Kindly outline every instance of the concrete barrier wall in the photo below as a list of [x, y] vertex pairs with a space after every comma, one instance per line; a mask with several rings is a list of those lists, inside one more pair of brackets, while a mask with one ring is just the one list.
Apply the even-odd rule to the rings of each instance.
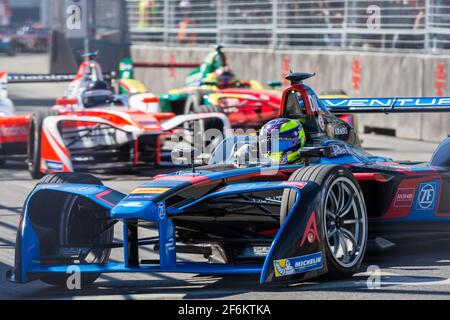
[[[317, 76], [307, 81], [319, 94], [343, 89], [351, 97], [395, 97], [418, 96], [436, 96], [440, 94], [450, 97], [450, 56], [403, 55], [397, 54], [338, 52], [315, 52], [311, 51], [301, 52], [257, 50], [226, 49], [229, 64], [240, 79], [255, 79], [264, 83], [274, 80], [282, 80], [284, 74], [288, 71], [287, 66], [296, 71], [316, 72]], [[404, 114], [400, 115], [360, 115], [359, 130], [363, 131], [366, 127], [395, 129], [397, 137], [430, 141], [440, 141], [450, 135], [450, 114]], [[134, 61], [145, 62], [201, 62], [211, 49], [207, 48], [198, 49], [149, 46], [133, 46], [132, 51]], [[137, 69], [136, 74], [153, 92], [162, 93], [174, 88], [182, 87], [186, 76], [191, 71], [187, 69]]]

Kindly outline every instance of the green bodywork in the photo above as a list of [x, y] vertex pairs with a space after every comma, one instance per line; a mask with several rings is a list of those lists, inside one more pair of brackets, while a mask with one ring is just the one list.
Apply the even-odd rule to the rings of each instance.
[[200, 89], [211, 90], [211, 84], [204, 83], [208, 75], [214, 72], [218, 69], [227, 65], [225, 54], [222, 51], [222, 46], [216, 46], [215, 50], [208, 55], [199, 67], [192, 71], [185, 80], [185, 89], [172, 90], [165, 94], [159, 96], [160, 100], [160, 105], [163, 112], [171, 112], [173, 103], [186, 101], [192, 91], [196, 89]]
[[[222, 46], [216, 46], [214, 51], [208, 54], [207, 56], [200, 66], [191, 72], [187, 77], [183, 88], [171, 90], [167, 93], [157, 96], [160, 100], [161, 112], [176, 112], [185, 111], [181, 109], [191, 93], [197, 90], [201, 90], [207, 92], [212, 92], [217, 90], [216, 83], [208, 83], [208, 75], [227, 65], [226, 57], [222, 50]], [[119, 73], [120, 79], [134, 79], [133, 62], [131, 58], [127, 58], [122, 60]], [[272, 81], [269, 85], [273, 90], [273, 88], [281, 85], [281, 82], [277, 81]], [[121, 87], [121, 93], [130, 93]], [[204, 104], [210, 104], [207, 99], [201, 103]]]
[[222, 46], [217, 46], [215, 51], [210, 53], [203, 62], [198, 68], [192, 71], [186, 79], [185, 84], [186, 87], [198, 87], [202, 85], [208, 74], [214, 72], [218, 69], [227, 65], [226, 61], [226, 57], [222, 50]]

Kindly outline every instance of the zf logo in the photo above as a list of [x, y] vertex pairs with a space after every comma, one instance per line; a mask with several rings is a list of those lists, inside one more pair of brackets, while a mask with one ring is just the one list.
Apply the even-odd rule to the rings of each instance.
[[436, 182], [432, 183], [425, 183], [420, 185], [420, 190], [418, 194], [417, 207], [418, 210], [433, 210], [435, 209], [436, 197], [436, 192], [437, 186]]

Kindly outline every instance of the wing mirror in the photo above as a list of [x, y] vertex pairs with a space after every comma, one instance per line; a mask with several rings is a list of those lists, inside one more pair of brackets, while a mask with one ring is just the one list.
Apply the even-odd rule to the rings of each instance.
[[298, 151], [299, 155], [303, 157], [305, 162], [305, 166], [309, 166], [310, 164], [311, 158], [320, 158], [324, 157], [327, 158], [331, 157], [332, 153], [332, 149], [329, 147], [306, 147], [308, 148], [303, 148]]
[[304, 157], [307, 158], [326, 157], [330, 157], [332, 154], [332, 149], [329, 147], [306, 147], [299, 150], [299, 154]]

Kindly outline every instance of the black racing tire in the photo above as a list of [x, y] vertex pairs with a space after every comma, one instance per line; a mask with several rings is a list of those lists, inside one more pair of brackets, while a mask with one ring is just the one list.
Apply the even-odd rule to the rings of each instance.
[[[83, 201], [89, 201], [77, 196], [72, 196], [67, 198], [61, 212], [59, 219], [58, 242], [57, 247], [75, 245], [81, 241], [86, 241], [86, 237], [97, 235], [99, 231], [107, 229], [108, 225], [111, 221], [107, 219], [107, 211], [89, 212], [83, 211], [82, 207]], [[92, 175], [85, 173], [58, 173], [44, 176], [37, 185], [48, 184], [62, 184], [71, 183], [91, 185], [103, 185], [99, 179]], [[67, 280], [70, 275], [62, 274], [47, 274], [40, 277], [40, 280], [50, 285], [61, 287], [67, 287]], [[107, 248], [93, 248], [89, 257], [94, 259], [94, 264], [106, 264], [109, 259], [111, 249]], [[73, 260], [66, 257], [56, 257], [52, 256], [52, 265], [73, 265], [88, 264], [86, 261], [80, 262], [88, 257], [81, 258], [81, 253], [80, 256]], [[111, 228], [101, 234], [100, 240], [96, 241], [97, 245], [112, 243], [114, 230]], [[91, 285], [100, 275], [98, 272], [94, 274], [83, 274], [81, 278], [81, 283], [82, 287]], [[40, 258], [45, 260], [45, 256]], [[87, 218], [86, 213], [89, 215]]]
[[48, 184], [64, 184], [68, 183], [77, 184], [100, 185], [104, 185], [103, 184], [100, 179], [90, 174], [84, 173], [58, 173], [56, 174], [48, 174], [41, 178], [37, 185]]
[[58, 112], [54, 110], [39, 110], [38, 112], [34, 113], [30, 122], [29, 138], [27, 154], [28, 160], [28, 169], [30, 174], [33, 179], [38, 179], [42, 178], [45, 174], [40, 171], [41, 153], [42, 128], [44, 119], [49, 116], [53, 116], [58, 115]]
[[0, 167], [4, 167], [6, 163], [6, 159], [4, 158], [0, 158]]
[[[368, 225], [367, 212], [361, 188], [350, 170], [338, 165], [320, 165], [316, 166], [309, 166], [298, 170], [291, 175], [289, 181], [311, 181], [322, 187], [320, 199], [317, 205], [316, 211], [321, 217], [323, 232], [325, 239], [325, 249], [328, 271], [327, 278], [336, 279], [345, 279], [358, 272], [363, 260], [367, 243]], [[288, 189], [284, 191], [280, 212], [280, 223], [283, 224], [298, 195], [294, 190]], [[347, 264], [345, 250], [351, 260]], [[337, 255], [342, 252], [341, 260]], [[348, 218], [353, 215], [353, 219]], [[351, 237], [347, 234], [351, 232]], [[351, 222], [354, 224], [346, 224]]]

